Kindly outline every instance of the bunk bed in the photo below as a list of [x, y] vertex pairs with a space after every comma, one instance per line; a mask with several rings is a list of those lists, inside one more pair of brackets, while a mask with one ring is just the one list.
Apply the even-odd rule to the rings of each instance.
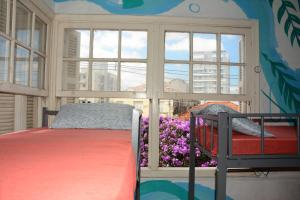
[[[21, 199], [33, 200], [48, 199], [65, 200], [69, 199], [76, 200], [88, 199], [92, 200], [109, 199], [122, 200], [139, 199], [140, 172], [139, 161], [139, 142], [141, 114], [132, 107], [128, 107], [127, 111], [132, 111], [132, 116], [129, 112], [126, 118], [129, 118], [127, 125], [123, 124], [119, 128], [116, 121], [110, 124], [116, 123], [116, 128], [110, 127], [106, 124], [95, 127], [86, 127], [89, 122], [94, 119], [82, 120], [84, 123], [74, 121], [75, 124], [69, 124], [64, 127], [61, 126], [67, 122], [58, 122], [50, 128], [47, 127], [48, 115], [59, 115], [61, 111], [50, 111], [45, 108], [43, 110], [43, 128], [37, 128], [0, 135], [0, 199], [10, 200]], [[120, 108], [126, 108], [124, 105], [110, 104], [109, 107], [115, 107], [113, 111], [108, 114], [103, 112], [99, 115], [109, 115], [108, 119], [115, 116], [120, 121]], [[93, 105], [75, 105], [66, 105], [71, 106], [71, 110], [70, 114], [74, 116], [74, 109], [78, 106], [83, 106], [83, 109], [88, 106], [98, 114], [97, 109], [93, 109]], [[107, 104], [102, 104], [100, 111], [107, 111]], [[85, 128], [80, 128], [83, 123]], [[123, 116], [127, 114], [123, 112]]]
[[[190, 112], [190, 128], [191, 132], [190, 139], [190, 157], [189, 180], [189, 200], [194, 200], [195, 174], [195, 147], [198, 146], [202, 152], [208, 156], [217, 160], [215, 176], [215, 200], [226, 200], [226, 176], [228, 171], [247, 171], [260, 170], [264, 171], [277, 170], [299, 170], [300, 166], [300, 114], [246, 114], [222, 112], [215, 114], [200, 114], [199, 110]], [[243, 134], [234, 130], [233, 123], [233, 119], [250, 119], [259, 124], [260, 130], [260, 137]], [[273, 133], [273, 137], [265, 137], [266, 131]]]

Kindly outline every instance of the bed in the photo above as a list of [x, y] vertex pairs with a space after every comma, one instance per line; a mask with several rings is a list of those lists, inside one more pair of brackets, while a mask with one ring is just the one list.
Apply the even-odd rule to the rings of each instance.
[[[141, 114], [131, 107], [133, 115], [130, 120], [132, 127], [131, 129], [85, 128], [37, 128], [9, 133], [0, 136], [0, 199], [11, 200], [17, 200], [21, 199], [32, 200], [48, 199], [63, 200], [99, 200], [103, 199], [120, 200], [139, 199], [140, 169], [139, 164], [139, 130]], [[57, 114], [57, 111], [50, 111], [44, 109], [45, 116], [42, 124], [46, 127], [48, 114]], [[115, 116], [112, 113], [110, 117]]]
[[[228, 171], [252, 171], [257, 169], [262, 171], [279, 170], [300, 170], [300, 114], [244, 114], [221, 112], [215, 115], [207, 114], [200, 114], [199, 111], [192, 111], [190, 117], [190, 130], [191, 130], [189, 182], [189, 200], [194, 200], [195, 170], [195, 146], [198, 146], [204, 154], [217, 160], [215, 179], [215, 199], [220, 200], [226, 199], [226, 175]], [[232, 121], [236, 119], [250, 119], [259, 124], [260, 130], [260, 136], [246, 135], [234, 130]], [[266, 131], [273, 133], [272, 137], [265, 137]]]

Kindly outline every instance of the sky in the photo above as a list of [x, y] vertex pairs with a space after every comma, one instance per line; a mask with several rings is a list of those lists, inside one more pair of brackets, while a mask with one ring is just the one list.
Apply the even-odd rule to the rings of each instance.
[[[147, 32], [143, 31], [121, 31], [121, 57], [126, 58], [147, 59]], [[117, 58], [119, 41], [118, 31], [112, 30], [102, 31], [104, 30], [94, 31], [93, 51], [92, 54], [94, 58]], [[165, 60], [175, 60], [188, 61], [190, 56], [189, 47], [190, 46], [189, 33], [179, 32], [167, 32], [165, 40]], [[202, 33], [194, 33], [192, 41], [193, 41], [194, 60], [208, 61], [216, 61], [216, 56], [215, 52], [217, 47], [216, 34]], [[141, 63], [125, 63], [122, 65], [121, 76], [121, 89], [126, 90], [130, 87], [134, 87], [146, 83], [146, 66]], [[240, 63], [239, 44], [244, 37], [240, 35], [229, 35], [221, 34], [221, 49], [227, 52], [229, 55], [230, 62]], [[185, 64], [165, 64], [165, 79], [171, 79], [178, 78], [184, 80], [188, 83], [189, 77], [189, 67]], [[81, 37], [80, 48], [80, 57], [85, 58], [89, 57], [90, 33], [88, 29], [79, 31]], [[231, 75], [230, 80], [230, 86], [238, 86], [238, 80], [239, 68], [235, 66], [229, 66]], [[210, 59], [206, 60], [196, 53], [200, 51], [211, 52], [215, 54], [214, 58], [210, 57]]]

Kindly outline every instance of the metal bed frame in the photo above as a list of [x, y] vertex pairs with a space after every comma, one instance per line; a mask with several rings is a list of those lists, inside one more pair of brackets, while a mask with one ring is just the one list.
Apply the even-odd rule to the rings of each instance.
[[[192, 111], [190, 114], [190, 155], [189, 178], [189, 200], [194, 200], [195, 176], [195, 147], [197, 144], [202, 152], [211, 158], [216, 157], [217, 161], [217, 165], [215, 175], [215, 200], [226, 200], [226, 177], [228, 169], [235, 169], [237, 172], [240, 168], [243, 171], [250, 171], [254, 169], [281, 170], [300, 170], [300, 114], [259, 114], [255, 113], [249, 114], [233, 114], [225, 112], [221, 112], [216, 115], [203, 115], [199, 114], [199, 111]], [[268, 155], [264, 153], [264, 122], [286, 122], [290, 123], [292, 122], [296, 123], [297, 129], [297, 141], [298, 141], [296, 154], [276, 154]], [[232, 155], [232, 118], [254, 118], [261, 126], [261, 134], [260, 141], [261, 153], [254, 155]], [[209, 124], [210, 128], [210, 146], [208, 151], [206, 147], [206, 128], [203, 129], [203, 134], [204, 146], [199, 145], [201, 144], [195, 134], [195, 128], [199, 126], [201, 117], [203, 120], [203, 124]], [[213, 156], [211, 152], [213, 148], [213, 128], [217, 126], [218, 144], [218, 151], [216, 156]]]
[[[142, 116], [140, 112], [139, 119], [139, 124], [138, 135], [137, 152], [137, 159], [136, 164], [137, 162], [136, 169], [136, 183], [135, 196], [135, 200], [140, 200], [140, 179], [141, 169], [139, 164], [140, 162], [140, 142], [141, 128], [142, 122], [141, 124]], [[57, 115], [59, 111], [53, 111], [49, 110], [45, 107], [43, 107], [42, 114], [42, 127], [48, 127], [48, 116], [51, 115]]]

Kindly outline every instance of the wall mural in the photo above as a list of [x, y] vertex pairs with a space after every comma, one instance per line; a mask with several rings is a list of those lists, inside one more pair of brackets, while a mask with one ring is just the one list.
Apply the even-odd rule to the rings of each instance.
[[[58, 12], [76, 12], [76, 7], [72, 10], [67, 11], [67, 7], [59, 7], [61, 4], [68, 3], [94, 6], [95, 4], [102, 8], [99, 12], [107, 14], [149, 15], [164, 15], [210, 17], [206, 11], [208, 6], [213, 7], [222, 12], [216, 5], [227, 4], [232, 8], [234, 4], [239, 7], [232, 9], [236, 12], [240, 9], [246, 16], [246, 18], [259, 20], [260, 40], [260, 61], [264, 77], [269, 87], [261, 86], [261, 100], [262, 108], [269, 107], [269, 110], [262, 110], [262, 112], [271, 112], [274, 110], [278, 110], [285, 113], [296, 112], [300, 113], [300, 66], [299, 61], [295, 67], [288, 64], [288, 59], [281, 54], [291, 51], [278, 52], [278, 38], [276, 34], [276, 28], [281, 28], [285, 35], [293, 52], [294, 56], [296, 51], [300, 56], [300, 20], [299, 16], [300, 10], [300, 2], [295, 0], [253, 0], [249, 1], [241, 0], [213, 0], [209, 1], [205, 0], [174, 0], [170, 1], [166, 0], [79, 0], [75, 1], [65, 0], [55, 0], [56, 4], [55, 7]], [[80, 10], [79, 13], [90, 13], [88, 8], [86, 11]], [[231, 18], [228, 13], [233, 12], [226, 12], [223, 17]], [[265, 106], [266, 102], [270, 106]], [[271, 109], [275, 106], [277, 109]]]
[[[150, 181], [146, 181], [141, 183], [141, 188], [140, 192], [142, 200], [153, 200], [155, 196], [156, 197], [159, 197], [159, 200], [178, 200], [176, 199], [184, 200], [188, 200], [188, 184], [185, 182], [176, 182], [164, 180], [152, 180]], [[215, 198], [214, 190], [199, 184], [195, 184], [195, 200], [214, 200]], [[227, 196], [225, 200], [232, 200], [232, 198]]]
[[[249, 1], [241, 0], [213, 0], [209, 1], [205, 0], [174, 0], [170, 1], [166, 0], [79, 0], [53, 0], [56, 2], [55, 9], [59, 12], [77, 12], [73, 10], [68, 11], [68, 6], [62, 8], [60, 4], [69, 3], [82, 5], [83, 4], [94, 6], [95, 4], [102, 8], [110, 14], [149, 15], [164, 15], [187, 16], [211, 17], [206, 11], [210, 7], [222, 12], [217, 6], [223, 4], [231, 4], [228, 10], [232, 9], [233, 13], [237, 13], [237, 9], [232, 6], [233, 3], [237, 5], [246, 16], [246, 18], [258, 20], [260, 25], [260, 61], [263, 73], [269, 87], [261, 86], [261, 101], [268, 101], [270, 109], [267, 112], [272, 112], [271, 104], [283, 112], [287, 113], [292, 112], [300, 112], [300, 65], [299, 58], [295, 58], [295, 55], [300, 55], [300, 20], [299, 16], [300, 10], [300, 0], [253, 0]], [[290, 47], [278, 53], [278, 42], [289, 42]], [[277, 36], [279, 31], [284, 32], [286, 39], [278, 38]], [[219, 12], [213, 12], [216, 17], [231, 17], [228, 12], [224, 16], [220, 16]], [[297, 66], [293, 66], [288, 62], [291, 58], [296, 61]], [[282, 52], [293, 54], [287, 58]], [[244, 18], [237, 14], [236, 18]], [[89, 13], [88, 9], [84, 13]], [[278, 27], [282, 29], [277, 31]], [[81, 9], [80, 13], [84, 12]]]
[[[119, 14], [150, 15], [157, 14], [165, 12], [173, 8], [183, 2], [183, 0], [171, 0], [173, 1], [165, 0], [87, 0], [87, 1], [95, 4], [102, 7], [103, 8], [108, 11], [112, 14]], [[66, 0], [53, 0], [58, 3], [68, 1]]]
[[[261, 112], [276, 112], [278, 111], [286, 113], [295, 112], [300, 113], [300, 20], [299, 16], [300, 12], [300, 0], [194, 0], [95, 0], [55, 0], [55, 13], [90, 14], [115, 14], [138, 15], [154, 15], [173, 16], [196, 17], [226, 18], [247, 19], [254, 19], [259, 21], [260, 64], [263, 72], [261, 79]], [[187, 183], [176, 182], [157, 180], [146, 181], [141, 184], [141, 193], [142, 199], [152, 199], [159, 196], [162, 199], [187, 199]], [[214, 190], [198, 184], [196, 186], [196, 196], [202, 199], [214, 199]]]

